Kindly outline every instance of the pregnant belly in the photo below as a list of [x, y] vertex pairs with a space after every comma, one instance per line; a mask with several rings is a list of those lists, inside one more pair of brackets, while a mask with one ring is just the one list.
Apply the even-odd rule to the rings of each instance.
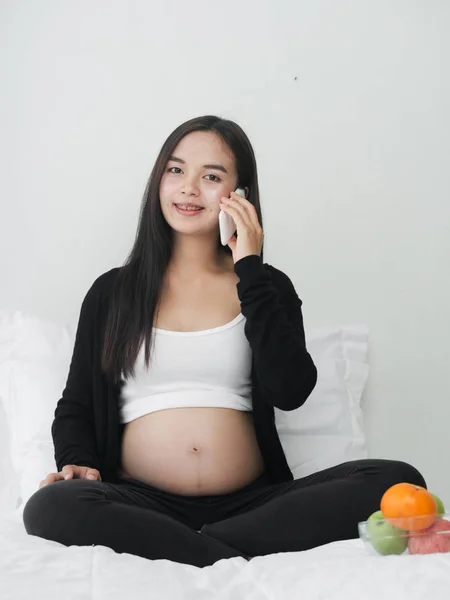
[[136, 479], [169, 492], [182, 495], [201, 495], [226, 494], [241, 488], [258, 478], [264, 471], [264, 464], [255, 435], [252, 413], [222, 408], [193, 408], [189, 407], [164, 410], [151, 413], [129, 423], [125, 426], [122, 444], [122, 476]]

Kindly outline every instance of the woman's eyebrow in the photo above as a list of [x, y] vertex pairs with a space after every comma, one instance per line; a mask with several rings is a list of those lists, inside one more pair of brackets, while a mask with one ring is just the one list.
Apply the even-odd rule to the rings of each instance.
[[181, 164], [185, 164], [185, 162], [184, 160], [173, 155], [172, 154], [169, 158], [169, 161], [177, 162]]
[[[202, 166], [206, 169], [212, 169], [221, 171], [224, 173], [228, 173], [228, 172], [224, 166], [220, 164], [206, 164]], [[176, 162], [181, 164], [185, 164], [184, 160], [173, 155], [172, 154], [169, 158], [170, 161]]]
[[207, 164], [202, 166], [206, 169], [211, 169], [221, 171], [225, 173], [228, 173], [224, 166], [220, 164]]

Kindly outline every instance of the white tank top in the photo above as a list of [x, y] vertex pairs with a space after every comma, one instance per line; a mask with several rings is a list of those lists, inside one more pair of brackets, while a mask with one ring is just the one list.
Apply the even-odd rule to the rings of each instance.
[[251, 394], [251, 349], [244, 332], [245, 316], [241, 313], [228, 324], [210, 329], [191, 332], [179, 332], [153, 328], [154, 344], [148, 369], [144, 364], [145, 349], [142, 343], [136, 362], [134, 377], [126, 379], [121, 391], [120, 404], [121, 423], [127, 423], [149, 413], [171, 408], [188, 407], [220, 407], [246, 411], [252, 411]]

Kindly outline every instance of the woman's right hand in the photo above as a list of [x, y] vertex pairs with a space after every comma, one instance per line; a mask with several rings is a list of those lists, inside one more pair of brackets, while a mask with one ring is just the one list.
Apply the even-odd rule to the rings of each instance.
[[60, 480], [78, 479], [97, 480], [102, 481], [101, 476], [99, 471], [90, 467], [73, 465], [65, 465], [60, 472], [48, 474], [46, 478], [40, 482], [39, 489], [50, 483]]

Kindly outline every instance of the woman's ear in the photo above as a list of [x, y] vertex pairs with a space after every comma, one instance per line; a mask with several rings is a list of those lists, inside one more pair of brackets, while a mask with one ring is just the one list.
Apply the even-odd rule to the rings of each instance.
[[245, 187], [244, 190], [245, 194], [245, 198], [248, 199], [249, 192], [249, 188], [247, 187]]

